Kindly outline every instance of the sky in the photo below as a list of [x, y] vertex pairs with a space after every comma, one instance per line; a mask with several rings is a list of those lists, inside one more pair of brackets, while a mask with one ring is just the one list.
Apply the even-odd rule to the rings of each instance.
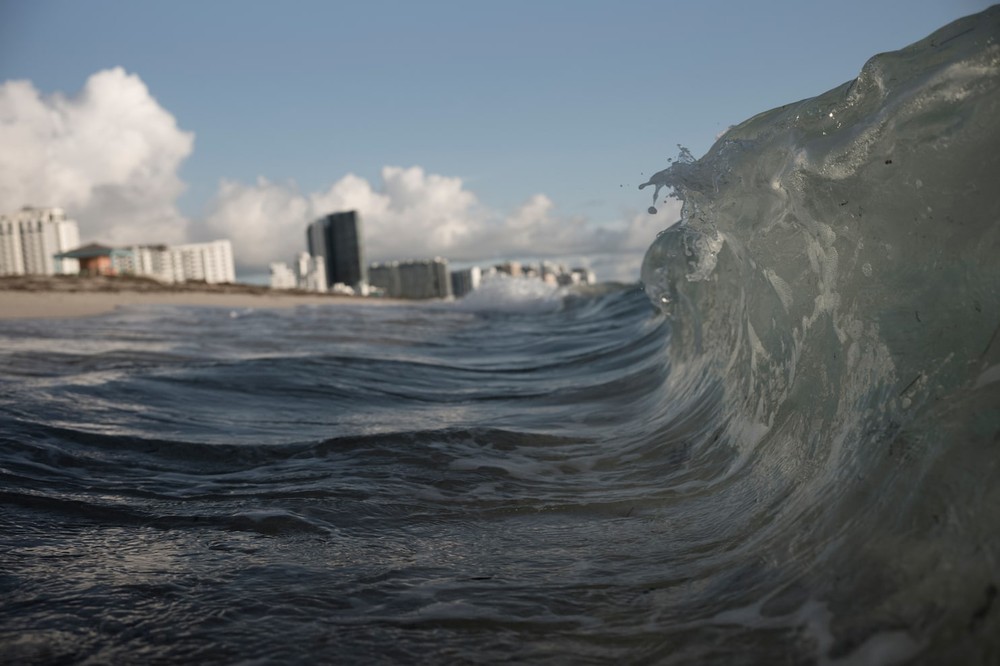
[[909, 45], [957, 18], [983, 10], [991, 3], [982, 0], [698, 1], [645, 0], [361, 1], [356, 2], [219, 0], [0, 0], [0, 213], [30, 205], [63, 207], [80, 225], [82, 241], [118, 244], [233, 240], [238, 278], [265, 274], [271, 261], [289, 261], [305, 248], [305, 224], [326, 212], [359, 210], [368, 261], [444, 256], [455, 264], [538, 257], [591, 266], [602, 280], [636, 280], [645, 248], [680, 215], [673, 199], [649, 216], [650, 194], [636, 188], [684, 147], [700, 157], [726, 128], [768, 109], [822, 93], [855, 77], [870, 56]]

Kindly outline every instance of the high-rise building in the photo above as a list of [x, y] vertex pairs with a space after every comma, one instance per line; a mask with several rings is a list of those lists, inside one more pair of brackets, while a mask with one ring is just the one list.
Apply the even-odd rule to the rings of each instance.
[[360, 220], [356, 210], [329, 214], [311, 223], [307, 229], [307, 245], [310, 256], [323, 257], [328, 288], [339, 283], [363, 292], [368, 282], [367, 266], [364, 262], [364, 256]]
[[79, 246], [79, 234], [77, 222], [67, 218], [64, 211], [59, 208], [41, 208], [25, 207], [19, 211], [0, 216], [0, 275], [40, 274], [45, 275], [76, 273], [79, 269], [77, 261], [70, 259], [57, 259], [56, 255]]

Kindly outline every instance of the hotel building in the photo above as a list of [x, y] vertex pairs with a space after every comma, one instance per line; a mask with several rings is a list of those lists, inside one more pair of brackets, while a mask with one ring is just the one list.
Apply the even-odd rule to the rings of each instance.
[[0, 216], [0, 275], [14, 275], [35, 274], [39, 275], [72, 274], [78, 272], [78, 263], [71, 259], [57, 259], [56, 255], [79, 246], [79, 232], [77, 223], [67, 217], [61, 208], [41, 208], [25, 207], [19, 211]]

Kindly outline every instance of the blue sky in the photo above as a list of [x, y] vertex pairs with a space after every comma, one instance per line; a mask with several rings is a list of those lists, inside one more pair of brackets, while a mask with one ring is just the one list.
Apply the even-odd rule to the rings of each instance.
[[[594, 254], [606, 250], [628, 254], [632, 272], [641, 250], [677, 211], [669, 206], [656, 221], [638, 219], [651, 201], [635, 187], [684, 146], [700, 156], [725, 128], [769, 108], [819, 94], [855, 76], [869, 56], [914, 42], [952, 20], [985, 8], [990, 3], [971, 0], [877, 0], [836, 2], [606, 1], [407, 2], [53, 1], [0, 0], [0, 81], [29, 81], [32, 89], [12, 89], [0, 101], [0, 123], [34, 127], [7, 140], [14, 152], [47, 152], [37, 176], [0, 172], [4, 179], [33, 184], [0, 191], [0, 207], [20, 207], [17, 197], [56, 198], [80, 219], [84, 237], [103, 234], [113, 240], [182, 240], [247, 232], [236, 257], [246, 271], [260, 267], [271, 251], [280, 259], [303, 244], [298, 224], [327, 205], [371, 205], [374, 233], [400, 243], [371, 241], [371, 253], [492, 258], [507, 254]], [[95, 168], [92, 183], [61, 190], [52, 171], [65, 146], [95, 145], [93, 156], [76, 155], [79, 164], [115, 161]], [[121, 121], [115, 104], [132, 104], [148, 115]], [[117, 153], [133, 143], [135, 133], [149, 140], [141, 155]], [[28, 115], [67, 114], [53, 129]], [[28, 169], [12, 156], [5, 169]], [[90, 76], [111, 70], [105, 77], [86, 88]], [[101, 90], [107, 102], [85, 104]], [[135, 202], [152, 201], [148, 216]], [[93, 137], [77, 141], [75, 134], [94, 130]]]

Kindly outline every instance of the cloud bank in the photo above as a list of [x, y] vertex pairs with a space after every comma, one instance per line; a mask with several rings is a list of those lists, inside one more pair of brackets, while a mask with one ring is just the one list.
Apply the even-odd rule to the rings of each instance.
[[320, 215], [339, 210], [359, 210], [369, 261], [443, 256], [455, 262], [517, 257], [613, 257], [600, 262], [618, 270], [602, 270], [601, 279], [635, 279], [639, 260], [657, 232], [677, 219], [680, 207], [667, 203], [656, 216], [635, 212], [602, 226], [581, 217], [561, 215], [553, 201], [539, 192], [510, 212], [489, 211], [459, 177], [428, 173], [421, 167], [385, 166], [376, 183], [349, 173], [322, 191], [304, 194], [294, 183], [277, 183], [261, 178], [252, 184], [223, 179], [203, 215], [188, 221], [175, 205], [184, 187], [177, 170], [193, 150], [194, 134], [179, 129], [174, 117], [161, 107], [138, 76], [117, 68], [94, 73], [77, 96], [43, 95], [28, 81], [9, 81], [0, 87], [0, 211], [13, 210], [25, 205], [60, 206], [79, 221], [84, 242], [96, 240], [112, 244], [176, 242], [231, 238], [237, 263], [242, 270], [263, 270], [270, 261], [287, 260], [305, 249], [305, 226]]
[[[325, 191], [307, 194], [301, 192], [292, 184], [277, 184], [261, 178], [253, 185], [224, 180], [198, 233], [203, 237], [225, 237], [233, 239], [236, 254], [245, 266], [262, 266], [273, 260], [289, 258], [305, 248], [305, 224], [326, 213], [342, 210], [356, 210], [360, 212], [369, 261], [440, 256], [456, 261], [511, 257], [581, 256], [591, 254], [642, 254], [659, 231], [677, 219], [678, 207], [667, 204], [656, 217], [640, 212], [612, 226], [598, 226], [581, 217], [561, 216], [548, 196], [537, 193], [507, 215], [487, 210], [459, 178], [426, 173], [421, 167], [383, 167], [380, 182], [375, 185], [353, 174], [343, 177]], [[628, 270], [634, 277], [634, 266]]]
[[10, 81], [0, 85], [0, 207], [5, 212], [27, 205], [63, 207], [80, 222], [86, 238], [117, 244], [137, 242], [179, 242], [187, 236], [187, 220], [177, 211], [176, 200], [185, 188], [176, 171], [193, 149], [194, 135], [179, 129], [173, 116], [159, 105], [140, 78], [117, 67], [91, 75], [78, 95], [70, 99], [60, 94], [43, 97], [30, 81]]

